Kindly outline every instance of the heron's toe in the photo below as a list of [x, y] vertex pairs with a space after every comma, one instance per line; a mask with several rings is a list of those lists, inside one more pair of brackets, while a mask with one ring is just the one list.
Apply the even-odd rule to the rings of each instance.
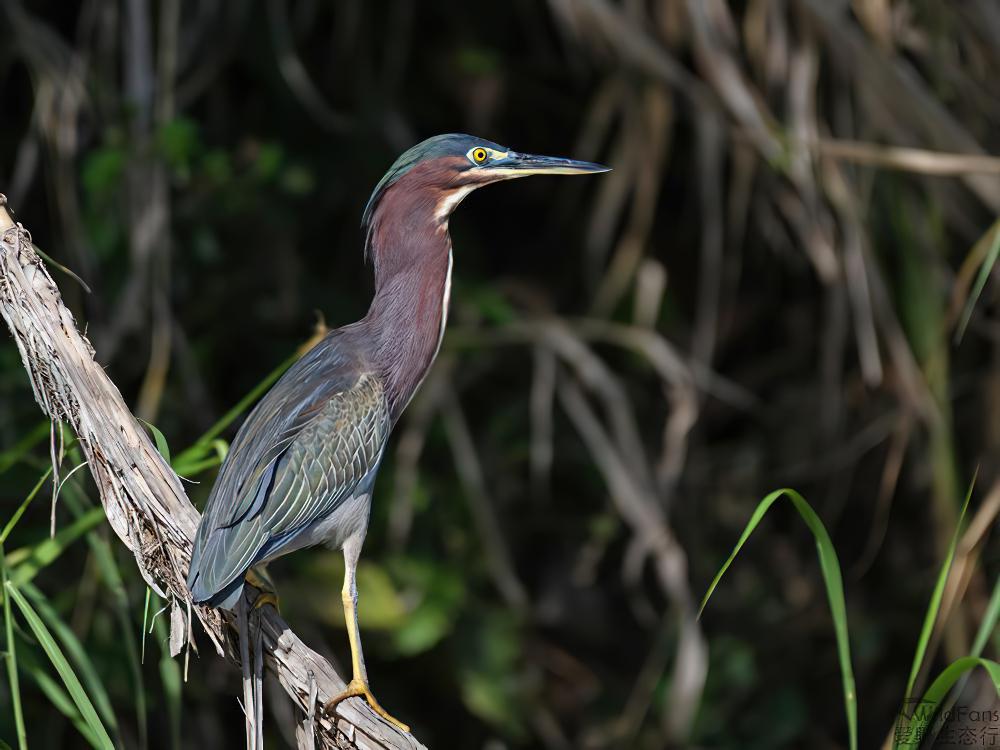
[[383, 709], [372, 693], [368, 685], [362, 680], [354, 678], [342, 692], [324, 704], [322, 711], [328, 715], [332, 715], [337, 705], [345, 699], [353, 697], [363, 697], [374, 712], [382, 718], [402, 731], [409, 732], [409, 726], [398, 720]]

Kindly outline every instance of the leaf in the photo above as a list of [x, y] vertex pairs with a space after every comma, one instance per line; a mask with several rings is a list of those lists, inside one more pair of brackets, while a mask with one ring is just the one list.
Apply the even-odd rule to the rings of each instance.
[[192, 467], [205, 460], [213, 449], [218, 450], [214, 443], [220, 434], [270, 388], [293, 363], [301, 356], [296, 352], [273, 370], [235, 405], [228, 411], [191, 446], [178, 455], [172, 464], [173, 469], [180, 475], [187, 475], [193, 473]]
[[962, 527], [962, 523], [970, 500], [975, 481], [974, 479], [968, 489], [946, 556], [939, 573], [923, 623], [906, 688], [904, 699], [904, 704], [910, 700], [915, 683], [922, 665], [938, 614], [948, 576], [950, 572]]
[[106, 196], [120, 184], [126, 163], [126, 155], [124, 149], [118, 146], [103, 146], [90, 151], [83, 162], [81, 175], [85, 193], [89, 195]]
[[[18, 677], [18, 664], [16, 648], [13, 633], [13, 617], [10, 605], [10, 597], [5, 595], [3, 599], [3, 608], [6, 651], [4, 655], [10, 688], [12, 708], [14, 715], [19, 750], [27, 750], [27, 740]], [[0, 541], [0, 587], [6, 592], [8, 584], [6, 567], [2, 541]]]
[[392, 580], [384, 568], [374, 563], [362, 562], [357, 567], [357, 585], [364, 604], [359, 610], [359, 619], [364, 629], [397, 629], [407, 621], [407, 608]]
[[163, 124], [156, 135], [157, 146], [166, 161], [178, 175], [185, 176], [189, 173], [192, 159], [201, 148], [198, 126], [194, 120], [183, 117], [178, 117]]
[[479, 46], [466, 46], [459, 49], [455, 57], [456, 67], [463, 73], [470, 75], [484, 76], [498, 73], [501, 69], [501, 57], [493, 50]]
[[70, 697], [62, 686], [46, 672], [40, 664], [26, 651], [23, 655], [21, 661], [21, 668], [35, 683], [52, 705], [61, 713], [69, 719], [84, 738], [93, 747], [100, 747], [96, 738], [90, 728], [86, 723]]
[[282, 190], [292, 195], [300, 196], [310, 194], [315, 188], [316, 180], [313, 174], [307, 167], [300, 165], [291, 165], [282, 172], [279, 184]]
[[402, 556], [389, 561], [394, 580], [400, 581], [408, 592], [420, 592], [415, 607], [411, 605], [393, 637], [395, 647], [401, 654], [412, 656], [430, 649], [453, 631], [465, 593], [462, 573], [447, 566], [410, 556]]
[[66, 688], [84, 719], [98, 741], [97, 746], [107, 750], [114, 750], [114, 745], [75, 673], [43, 622], [22, 594], [10, 581], [5, 581], [5, 591], [16, 605], [33, 633], [61, 677]]
[[996, 582], [988, 605], [985, 612], [971, 650], [971, 655], [976, 656], [980, 656], [987, 642], [996, 629], [997, 623], [1000, 618], [1000, 577]]
[[168, 444], [166, 439], [162, 432], [153, 424], [144, 420], [137, 418], [143, 424], [148, 428], [153, 435], [156, 447], [158, 451], [168, 464], [171, 462], [170, 452]]
[[147, 629], [149, 620], [149, 610], [152, 591], [147, 587], [146, 589], [143, 613], [142, 635], [141, 644], [141, 654], [140, 659], [141, 663], [145, 664], [145, 657], [146, 637], [148, 633]]
[[256, 154], [256, 158], [252, 166], [254, 177], [261, 181], [268, 181], [275, 178], [285, 159], [284, 148], [280, 144], [273, 142], [261, 143]]
[[88, 694], [92, 699], [98, 712], [104, 721], [113, 731], [117, 731], [118, 725], [108, 693], [100, 677], [85, 648], [71, 628], [59, 616], [55, 609], [40, 590], [31, 583], [21, 585], [20, 589], [31, 601], [42, 619], [55, 634], [79, 671]]
[[989, 676], [999, 697], [1000, 695], [1000, 664], [993, 661], [977, 657], [967, 656], [958, 659], [941, 672], [926, 691], [922, 699], [911, 707], [910, 700], [904, 701], [904, 708], [894, 732], [893, 749], [918, 748], [925, 737], [927, 728], [934, 717], [941, 702], [958, 680], [968, 672], [978, 667], [984, 668]]
[[0, 474], [4, 473], [24, 457], [32, 449], [50, 436], [50, 423], [48, 419], [36, 425], [25, 437], [7, 450], [0, 453]]
[[[92, 531], [87, 533], [86, 538], [101, 578], [110, 595], [109, 600], [121, 632], [120, 650], [131, 673], [136, 717], [140, 746], [146, 746], [146, 697], [138, 648], [133, 631], [134, 625], [131, 620], [128, 595], [110, 543], [100, 535]], [[71, 482], [64, 486], [65, 502], [78, 519], [85, 515], [87, 506], [95, 507], [75, 482]]]
[[105, 517], [103, 507], [94, 507], [68, 525], [64, 527], [53, 537], [44, 539], [33, 547], [12, 551], [8, 557], [7, 564], [12, 568], [11, 579], [15, 585], [20, 586], [32, 580], [39, 571], [52, 563], [76, 540], [100, 524]]
[[977, 245], [986, 241], [990, 243], [972, 291], [967, 300], [954, 336], [955, 345], [961, 342], [975, 306], [986, 284], [1000, 253], [1000, 220], [997, 220], [983, 237], [978, 241]]
[[700, 616], [717, 586], [737, 555], [770, 508], [779, 498], [786, 497], [790, 500], [815, 538], [822, 577], [825, 586], [833, 620], [842, 677], [842, 688], [851, 750], [857, 750], [857, 706], [855, 684], [852, 667], [842, 577], [838, 558], [829, 535], [822, 522], [804, 498], [796, 491], [789, 489], [780, 489], [769, 494], [758, 504], [734, 549], [711, 583], [702, 601], [699, 611]]
[[164, 646], [169, 640], [169, 632], [163, 618], [156, 618], [153, 623], [151, 629], [155, 629], [155, 639], [160, 645], [159, 671], [165, 699], [171, 735], [171, 747], [176, 748], [181, 748], [182, 686], [182, 679], [181, 670], [177, 660], [171, 658]]
[[405, 623], [394, 633], [394, 644], [399, 653], [405, 656], [414, 656], [430, 649], [452, 630], [452, 620], [447, 613], [439, 609], [428, 607], [421, 607], [405, 619]]
[[50, 465], [47, 471], [43, 474], [28, 495], [8, 521], [0, 535], [0, 543], [5, 542], [9, 535], [40, 489], [51, 474], [52, 469]]

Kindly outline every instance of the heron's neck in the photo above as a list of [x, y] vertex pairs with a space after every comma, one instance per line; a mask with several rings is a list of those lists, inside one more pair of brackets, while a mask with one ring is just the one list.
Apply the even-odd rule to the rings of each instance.
[[452, 256], [446, 216], [437, 216], [441, 196], [422, 192], [392, 189], [384, 196], [373, 218], [370, 246], [375, 268], [375, 295], [366, 318], [372, 337], [372, 357], [386, 388], [393, 419], [399, 416], [425, 377], [437, 354], [446, 324], [450, 291]]

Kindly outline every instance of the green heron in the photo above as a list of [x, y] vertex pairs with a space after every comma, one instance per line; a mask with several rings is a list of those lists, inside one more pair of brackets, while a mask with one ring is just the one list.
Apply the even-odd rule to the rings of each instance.
[[426, 139], [401, 155], [377, 185], [364, 210], [365, 249], [374, 266], [375, 294], [367, 315], [357, 322], [329, 332], [285, 373], [250, 414], [237, 433], [209, 497], [196, 535], [187, 583], [194, 602], [233, 610], [253, 569], [297, 549], [322, 543], [342, 550], [346, 564], [342, 596], [352, 656], [352, 678], [346, 689], [323, 707], [327, 712], [345, 698], [361, 695], [380, 716], [406, 729], [380, 707], [370, 690], [359, 636], [355, 573], [368, 522], [373, 484], [392, 428], [425, 377], [439, 350], [448, 312], [453, 250], [448, 229], [449, 215], [469, 192], [488, 183], [530, 175], [607, 172], [603, 165], [560, 158], [517, 153], [489, 141], [462, 134], [446, 134]]

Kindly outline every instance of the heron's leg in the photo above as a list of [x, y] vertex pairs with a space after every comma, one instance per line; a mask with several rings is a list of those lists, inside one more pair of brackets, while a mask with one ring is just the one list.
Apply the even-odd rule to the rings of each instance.
[[323, 710], [327, 713], [332, 713], [337, 704], [350, 697], [363, 697], [375, 713], [407, 733], [409, 727], [386, 712], [376, 700], [369, 687], [360, 636], [357, 611], [356, 569], [363, 536], [352, 537], [344, 546], [345, 576], [342, 592], [342, 598], [351, 650], [352, 668], [352, 679], [343, 691], [325, 704]]
[[267, 564], [263, 563], [249, 569], [245, 575], [245, 580], [260, 591], [259, 595], [253, 604], [253, 608], [257, 609], [267, 604], [271, 604], [276, 610], [280, 612], [279, 601], [276, 587], [272, 578], [267, 570]]

